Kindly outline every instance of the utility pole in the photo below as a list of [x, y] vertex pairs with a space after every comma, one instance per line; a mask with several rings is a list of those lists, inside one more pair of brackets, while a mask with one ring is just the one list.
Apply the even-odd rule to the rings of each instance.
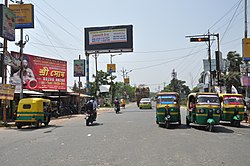
[[[110, 77], [111, 83], [110, 84], [110, 88], [111, 94], [110, 92], [111, 96], [111, 102], [110, 100], [112, 106], [114, 100], [113, 91], [113, 86], [112, 73], [114, 71], [110, 70], [109, 69], [110, 73]], [[112, 55], [111, 53], [110, 58], [110, 62], [112, 68], [112, 58], [116, 55]]]
[[220, 94], [222, 91], [220, 82], [221, 76], [221, 63], [220, 59], [221, 61], [220, 56], [220, 44], [219, 39], [220, 41], [219, 34], [219, 33], [216, 34], [217, 40], [218, 54], [218, 64], [219, 62], [218, 67], [219, 67], [217, 71], [217, 80], [219, 88]]
[[210, 75], [209, 88], [209, 92], [212, 92], [212, 71], [211, 67], [212, 69], [211, 64], [211, 46], [210, 37], [210, 33], [208, 30], [208, 40], [209, 38], [208, 43], [208, 55], [209, 69]]
[[123, 79], [124, 85], [124, 94], [126, 94], [125, 82], [125, 78], [128, 78], [128, 73], [132, 72], [132, 70], [129, 70], [129, 71], [125, 69], [124, 68], [123, 66], [121, 73], [122, 72]]
[[216, 36], [218, 34], [214, 35], [216, 34], [210, 34], [209, 30], [208, 29], [208, 34], [206, 35], [199, 35], [185, 36], [189, 38], [190, 38], [190, 42], [208, 42], [208, 54], [209, 70], [209, 92], [213, 91], [212, 90], [212, 75], [211, 77], [212, 73], [211, 58], [211, 41], [210, 37], [212, 36]]
[[[79, 96], [78, 103], [78, 112], [79, 114], [81, 110], [80, 99], [80, 89], [81, 85], [80, 76], [79, 77], [78, 86], [79, 90], [78, 88], [79, 92]], [[81, 60], [81, 55], [79, 55], [79, 60]]]
[[[247, 33], [248, 33], [247, 28], [247, 0], [245, 0], [245, 29], [244, 33], [245, 31], [244, 36], [245, 40], [246, 40], [248, 36]], [[248, 67], [248, 61], [245, 61], [246, 71], [246, 75], [248, 78], [248, 69], [249, 65]], [[248, 98], [248, 86], [246, 86], [245, 91], [245, 98]]]
[[[1, 106], [3, 103], [3, 122], [6, 127], [7, 125], [7, 119], [6, 104], [6, 100], [2, 100]], [[6, 84], [7, 76], [7, 67], [3, 62], [3, 67], [4, 67], [2, 75], [2, 83], [5, 84]], [[7, 39], [4, 38], [3, 54], [4, 57], [7, 53], [7, 46], [8, 42], [7, 44]], [[5, 6], [8, 7], [8, 0], [5, 0]]]

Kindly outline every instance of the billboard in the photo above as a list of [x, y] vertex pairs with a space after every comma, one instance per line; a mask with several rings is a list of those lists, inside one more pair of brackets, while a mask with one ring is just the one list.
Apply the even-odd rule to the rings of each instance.
[[85, 60], [74, 60], [74, 77], [81, 77], [85, 76]]
[[[23, 70], [23, 89], [40, 90], [44, 89], [59, 90], [66, 90], [67, 88], [67, 62], [65, 61], [47, 58], [31, 55], [27, 54], [23, 54], [22, 60]], [[10, 83], [17, 85], [16, 90], [20, 92], [20, 85], [21, 81], [20, 76], [20, 66], [17, 68], [12, 66], [11, 68]], [[11, 52], [12, 57], [20, 58], [20, 54], [17, 52]]]
[[15, 13], [4, 5], [2, 4], [0, 4], [0, 33], [0, 37], [2, 37], [10, 41], [15, 41], [15, 22], [16, 18]]
[[133, 50], [133, 26], [131, 25], [122, 25], [118, 26], [115, 26], [97, 27], [84, 28], [85, 44], [85, 51], [88, 53], [106, 53], [127, 52], [132, 52]]
[[25, 28], [34, 28], [34, 6], [31, 4], [10, 4], [9, 7], [15, 14], [16, 16], [16, 29]]
[[[228, 69], [229, 65], [230, 65], [228, 60], [226, 59], [222, 59], [220, 62], [220, 70], [222, 71], [226, 71]], [[203, 59], [203, 68], [205, 72], [208, 71], [210, 71], [210, 67], [209, 62], [207, 59]], [[215, 71], [216, 69], [216, 59], [211, 59], [211, 71]]]

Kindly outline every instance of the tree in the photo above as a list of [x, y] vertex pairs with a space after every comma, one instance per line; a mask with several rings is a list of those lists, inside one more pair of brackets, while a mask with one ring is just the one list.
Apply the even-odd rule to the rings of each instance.
[[240, 73], [240, 64], [242, 64], [242, 59], [240, 55], [241, 54], [236, 53], [236, 51], [230, 51], [227, 55], [227, 59], [230, 63], [228, 70], [228, 72], [224, 73], [224, 76], [222, 78], [224, 81], [226, 88], [227, 93], [232, 93], [231, 89], [232, 85], [239, 91], [242, 89], [240, 79], [241, 74]]
[[187, 82], [173, 78], [170, 83], [170, 85], [169, 83], [166, 87], [165, 86], [163, 91], [166, 92], [175, 92], [179, 93], [181, 97], [186, 97], [190, 92], [190, 90], [188, 86], [184, 85]]
[[[112, 82], [111, 84], [111, 74], [109, 72], [105, 72], [101, 70], [97, 72], [98, 76], [98, 89], [100, 85], [111, 85], [111, 86], [113, 85], [113, 81]], [[96, 96], [97, 87], [96, 86], [96, 81], [92, 82], [90, 82], [90, 95], [95, 96]], [[112, 75], [112, 80], [113, 80], [115, 80], [116, 76]], [[96, 79], [96, 76], [95, 77]]]

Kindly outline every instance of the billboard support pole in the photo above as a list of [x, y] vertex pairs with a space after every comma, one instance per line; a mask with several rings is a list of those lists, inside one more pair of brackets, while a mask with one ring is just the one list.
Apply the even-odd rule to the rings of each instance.
[[86, 51], [85, 53], [86, 57], [86, 94], [89, 95], [90, 95], [90, 90], [89, 75], [89, 55]]

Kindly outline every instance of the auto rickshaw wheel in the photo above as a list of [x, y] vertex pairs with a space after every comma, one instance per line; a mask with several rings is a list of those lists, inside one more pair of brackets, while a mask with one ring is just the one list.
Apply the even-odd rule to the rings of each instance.
[[21, 129], [22, 127], [22, 125], [18, 123], [16, 125], [18, 129]]
[[178, 124], [181, 125], [181, 119], [179, 119]]
[[44, 125], [47, 126], [48, 126], [49, 122], [44, 122]]
[[234, 123], [236, 127], [240, 127], [240, 121], [235, 121]]
[[165, 126], [168, 130], [170, 127], [170, 122], [166, 122]]
[[42, 121], [40, 120], [38, 120], [36, 124], [36, 128], [40, 128], [42, 125]]
[[213, 130], [214, 125], [211, 124], [207, 126], [208, 131], [210, 132], [214, 131]]

